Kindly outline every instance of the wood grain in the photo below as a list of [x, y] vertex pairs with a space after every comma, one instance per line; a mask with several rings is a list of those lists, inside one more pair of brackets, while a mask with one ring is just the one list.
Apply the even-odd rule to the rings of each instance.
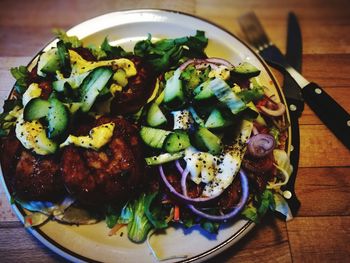
[[287, 223], [288, 234], [290, 242], [292, 257], [294, 262], [349, 262], [349, 257], [350, 229], [349, 227], [350, 217], [346, 216], [342, 217], [337, 216], [331, 217], [322, 217], [299, 217]]
[[264, 218], [260, 225], [258, 225], [234, 247], [228, 249], [223, 253], [209, 261], [210, 263], [223, 262], [257, 262], [255, 263], [264, 262], [292, 262], [291, 254], [289, 249], [288, 236], [285, 222], [276, 218], [271, 214]]
[[[0, 107], [8, 94], [14, 82], [9, 72], [9, 68], [27, 63], [43, 46], [53, 38], [51, 30], [56, 27], [67, 29], [87, 19], [106, 13], [121, 10], [140, 8], [164, 8], [189, 13], [209, 20], [223, 27], [243, 39], [242, 33], [236, 19], [245, 12], [254, 11], [260, 19], [271, 40], [284, 51], [286, 46], [286, 19], [289, 11], [293, 11], [298, 15], [303, 37], [303, 75], [321, 86], [349, 112], [350, 104], [350, 1], [346, 0], [288, 0], [284, 1], [276, 0], [217, 0], [147, 0], [125, 0], [87, 1], [83, 0], [47, 1], [1, 0], [0, 5]], [[238, 243], [210, 261], [215, 262], [348, 262], [350, 258], [350, 151], [343, 146], [322, 123], [306, 104], [300, 122], [301, 141], [299, 170], [296, 182], [296, 193], [302, 204], [297, 217], [286, 223], [269, 215], [263, 221]], [[0, 248], [1, 262], [63, 262], [64, 260], [47, 249], [26, 231], [12, 211], [2, 186], [0, 186]], [[282, 84], [282, 74], [276, 73]]]
[[49, 250], [31, 235], [27, 232], [23, 225], [18, 222], [4, 222], [0, 224], [0, 229], [1, 233], [0, 238], [0, 253], [2, 262], [18, 262], [19, 258], [23, 262], [67, 262], [62, 258]]
[[349, 216], [350, 214], [350, 203], [346, 200], [350, 200], [350, 167], [328, 167], [324, 168], [316, 167], [299, 169], [296, 184], [296, 192], [301, 202], [301, 207], [298, 215], [304, 217], [308, 216], [312, 217], [323, 216], [342, 216], [340, 215]]

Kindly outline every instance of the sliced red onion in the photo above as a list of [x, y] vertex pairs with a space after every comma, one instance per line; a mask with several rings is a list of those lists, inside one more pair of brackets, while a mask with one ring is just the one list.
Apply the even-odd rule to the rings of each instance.
[[[160, 165], [159, 168], [160, 175], [166, 186], [170, 192], [172, 194], [178, 198], [182, 201], [187, 204], [204, 204], [211, 201], [216, 198], [219, 196], [204, 197], [201, 197], [193, 198], [186, 196], [185, 195], [178, 192], [176, 190], [167, 179], [164, 172], [162, 165]], [[182, 174], [182, 176], [183, 178], [185, 173], [186, 177], [187, 179], [188, 171], [189, 170], [185, 169]]]
[[184, 196], [188, 196], [187, 190], [187, 186], [186, 182], [188, 174], [189, 174], [189, 170], [187, 169], [185, 169], [181, 174], [181, 185], [182, 191]]
[[189, 60], [188, 60], [179, 66], [179, 69], [182, 71], [188, 66], [192, 64], [204, 63], [202, 62], [205, 60], [201, 59], [191, 59]]
[[178, 159], [177, 161], [176, 159], [175, 164], [177, 168], [181, 175], [184, 171], [184, 170], [181, 165]]
[[224, 59], [220, 58], [213, 57], [211, 58], [207, 58], [206, 61], [219, 65], [221, 65], [225, 66], [229, 68], [233, 68], [234, 66], [228, 61]]
[[271, 109], [266, 107], [267, 106], [260, 106], [260, 110], [264, 113], [268, 115], [273, 117], [277, 117], [282, 115], [284, 114], [286, 109], [284, 104], [282, 103], [275, 103], [275, 109]]
[[248, 140], [248, 144], [247, 148], [250, 155], [254, 157], [260, 158], [264, 157], [270, 153], [272, 152], [275, 147], [275, 141], [274, 137], [269, 134], [265, 134], [261, 133], [253, 136]]
[[225, 221], [234, 217], [237, 216], [244, 207], [248, 199], [249, 195], [249, 191], [248, 180], [246, 175], [244, 171], [241, 169], [239, 173], [240, 174], [240, 178], [242, 190], [242, 193], [241, 198], [239, 202], [229, 213], [221, 215], [214, 215], [205, 213], [192, 205], [188, 205], [188, 208], [194, 213], [201, 217], [206, 218], [210, 220], [217, 221]]
[[219, 58], [208, 58], [206, 59], [191, 59], [185, 62], [181, 65], [180, 64], [179, 68], [181, 71], [185, 69], [188, 66], [193, 64], [194, 66], [195, 64], [196, 69], [201, 69], [206, 68], [209, 66], [214, 69], [218, 68], [218, 66], [222, 65], [228, 67], [228, 68], [232, 68], [234, 67], [231, 63], [226, 60]]

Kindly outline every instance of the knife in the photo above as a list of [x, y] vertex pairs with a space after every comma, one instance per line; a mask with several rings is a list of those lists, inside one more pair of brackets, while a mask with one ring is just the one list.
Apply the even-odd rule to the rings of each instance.
[[[289, 111], [291, 123], [291, 144], [290, 161], [293, 168], [292, 174], [291, 174], [287, 184], [281, 189], [284, 191], [289, 191], [291, 195], [287, 202], [294, 217], [296, 215], [300, 207], [300, 202], [295, 193], [295, 184], [298, 168], [299, 160], [300, 140], [299, 125], [298, 120], [304, 108], [304, 101], [299, 87], [289, 74], [285, 74], [284, 77], [283, 89]], [[288, 18], [287, 45], [286, 58], [290, 65], [294, 67], [299, 72], [301, 72], [302, 58], [302, 36], [297, 18], [294, 13], [289, 13]]]
[[298, 85], [305, 101], [321, 120], [345, 146], [350, 150], [350, 115], [331, 97], [318, 85], [305, 79], [302, 75], [289, 64], [286, 59], [277, 47], [270, 42], [259, 21], [253, 12], [239, 18], [240, 24], [250, 43], [258, 49], [260, 55], [271, 64], [289, 74]]

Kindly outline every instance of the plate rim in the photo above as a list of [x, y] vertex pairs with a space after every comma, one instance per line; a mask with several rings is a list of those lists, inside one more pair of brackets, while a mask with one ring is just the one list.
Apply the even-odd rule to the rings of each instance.
[[[280, 98], [285, 105], [287, 105], [285, 97], [279, 84], [276, 78], [268, 65], [260, 55], [250, 46], [245, 42], [239, 38], [233, 33], [224, 27], [210, 20], [197, 15], [191, 14], [183, 11], [158, 8], [139, 8], [135, 9], [123, 9], [116, 11], [106, 13], [89, 18], [69, 28], [66, 32], [68, 32], [86, 22], [105, 16], [109, 16], [113, 14], [124, 13], [157, 12], [166, 14], [167, 13], [183, 15], [205, 22], [227, 33], [245, 46], [245, 48], [252, 52], [262, 65], [272, 82]], [[73, 262], [101, 262], [76, 253], [68, 248], [61, 245], [48, 236], [40, 227], [31, 227], [25, 229], [45, 246], [58, 255]], [[177, 262], [185, 263], [194, 262], [201, 262], [209, 259], [223, 252], [248, 234], [256, 225], [254, 222], [247, 220], [245, 224], [233, 235], [214, 247], [206, 251], [187, 259], [178, 261]], [[24, 209], [16, 204], [11, 204], [11, 196], [7, 187], [1, 167], [1, 174], [0, 181], [4, 187], [7, 198], [10, 203], [12, 208], [23, 225], [25, 212]], [[28, 68], [38, 57], [43, 50], [54, 43], [58, 38], [53, 38], [42, 47], [30, 60], [27, 65]], [[291, 130], [289, 126], [288, 131], [287, 154], [290, 155], [291, 135]], [[289, 110], [287, 107], [286, 112], [286, 118], [290, 123], [290, 117]], [[11, 98], [14, 89], [14, 85], [9, 94], [8, 99]]]

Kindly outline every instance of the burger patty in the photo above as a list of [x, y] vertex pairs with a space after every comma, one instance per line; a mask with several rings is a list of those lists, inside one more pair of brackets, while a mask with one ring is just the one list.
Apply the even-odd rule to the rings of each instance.
[[64, 186], [59, 167], [59, 162], [52, 157], [39, 157], [34, 155], [27, 151], [22, 151], [17, 164], [14, 176], [13, 186], [17, 194], [21, 197], [31, 200], [53, 200], [61, 197], [64, 192]]
[[65, 191], [59, 167], [59, 159], [52, 156], [42, 156], [36, 155], [25, 149], [22, 146], [15, 136], [11, 135], [2, 141], [1, 154], [1, 162], [3, 171], [11, 193], [20, 198], [26, 200], [32, 200], [51, 201], [62, 197]]
[[145, 103], [147, 99], [151, 94], [154, 87], [155, 81], [154, 75], [148, 65], [140, 58], [136, 56], [129, 58], [135, 65], [137, 71], [137, 75], [132, 77], [128, 79], [128, 84], [125, 90], [117, 93], [111, 103], [111, 110], [112, 114], [122, 114], [135, 112], [139, 110]]
[[109, 143], [98, 151], [72, 146], [66, 147], [63, 152], [61, 166], [63, 178], [65, 184], [69, 192], [78, 198], [81, 202], [89, 204], [95, 204], [103, 202], [122, 202], [127, 200], [138, 188], [143, 180], [143, 176], [144, 164], [137, 129], [137, 128], [121, 117], [114, 118], [102, 117], [96, 121], [95, 127], [113, 121], [115, 126], [112, 138]]

